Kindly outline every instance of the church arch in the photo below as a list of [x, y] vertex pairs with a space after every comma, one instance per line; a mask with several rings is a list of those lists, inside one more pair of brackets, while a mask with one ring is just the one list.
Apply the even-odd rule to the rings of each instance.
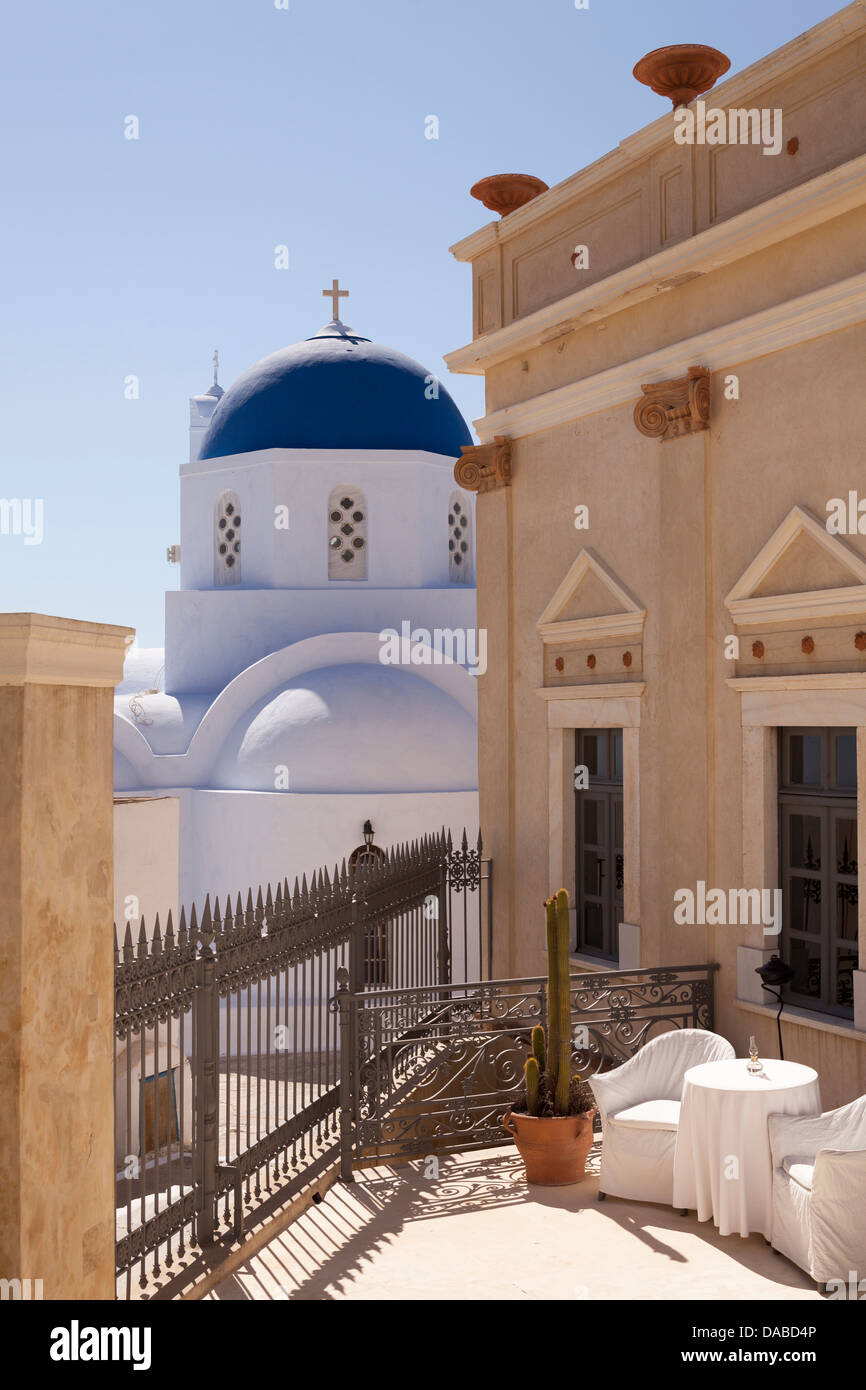
[[240, 502], [235, 492], [227, 490], [218, 498], [215, 509], [214, 560], [214, 582], [219, 586], [235, 585], [241, 583], [241, 541], [240, 537], [241, 517]]
[[367, 506], [363, 491], [350, 485], [339, 485], [332, 490], [328, 502], [328, 580], [363, 580], [367, 578]]
[[472, 520], [471, 505], [465, 493], [455, 490], [450, 497], [448, 511], [449, 581], [456, 584], [471, 584], [473, 576], [472, 531]]

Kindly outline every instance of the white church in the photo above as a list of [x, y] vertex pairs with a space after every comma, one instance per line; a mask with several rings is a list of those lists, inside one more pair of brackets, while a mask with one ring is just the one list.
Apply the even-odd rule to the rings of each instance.
[[132, 649], [115, 703], [116, 897], [137, 896], [145, 915], [272, 883], [342, 861], [361, 843], [366, 820], [381, 848], [443, 827], [477, 834], [474, 498], [454, 486], [453, 467], [471, 436], [453, 400], [434, 375], [398, 351], [375, 344], [341, 322], [338, 301], [348, 293], [333, 282], [333, 319], [312, 337], [265, 357], [224, 390], [217, 384], [190, 400], [190, 460], [180, 465], [181, 524], [179, 589], [166, 592], [165, 653]]

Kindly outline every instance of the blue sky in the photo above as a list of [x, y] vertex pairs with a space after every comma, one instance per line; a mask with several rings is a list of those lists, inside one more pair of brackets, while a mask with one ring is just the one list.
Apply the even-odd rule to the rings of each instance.
[[[670, 42], [701, 41], [724, 49], [735, 72], [835, 12], [833, 0], [658, 0], [591, 0], [588, 12], [565, 0], [295, 0], [283, 11], [271, 0], [148, 0], [139, 4], [44, 1], [7, 11], [0, 54], [0, 135], [3, 185], [0, 497], [44, 499], [44, 539], [39, 546], [0, 534], [0, 609], [39, 611], [136, 627], [141, 646], [163, 644], [163, 591], [178, 584], [164, 548], [179, 539], [177, 467], [187, 456], [188, 397], [210, 384], [212, 348], [219, 347], [224, 386], [259, 357], [313, 333], [331, 315], [320, 291], [336, 276], [352, 293], [342, 317], [364, 335], [401, 349], [440, 373], [443, 354], [470, 339], [470, 272], [448, 255], [448, 246], [491, 217], [467, 192], [475, 179], [500, 171], [532, 172], [553, 185], [664, 112], [666, 103], [633, 80], [630, 69], [644, 52]], [[484, 411], [481, 379], [443, 376], [469, 420]], [[290, 270], [274, 269], [274, 246], [289, 246]], [[138, 141], [124, 139], [124, 119], [133, 114], [141, 122]], [[125, 400], [124, 381], [132, 373], [140, 380], [140, 399]], [[439, 140], [425, 139], [425, 117], [439, 117]]]

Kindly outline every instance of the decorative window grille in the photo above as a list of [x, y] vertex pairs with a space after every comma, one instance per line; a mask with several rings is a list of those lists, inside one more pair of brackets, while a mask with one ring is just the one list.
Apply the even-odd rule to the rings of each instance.
[[359, 489], [348, 486], [339, 486], [332, 491], [328, 504], [328, 580], [364, 580], [367, 576], [367, 507], [363, 494]]
[[794, 977], [784, 989], [784, 997], [792, 1003], [824, 1013], [853, 1017], [853, 972], [858, 968], [858, 902], [857, 731], [853, 728], [785, 727], [780, 731], [779, 768], [780, 860], [783, 909], [781, 955], [794, 971]]
[[219, 586], [235, 585], [241, 583], [241, 541], [240, 537], [241, 515], [239, 499], [233, 491], [227, 491], [221, 495], [216, 504], [215, 527], [215, 583]]
[[451, 583], [472, 584], [472, 526], [471, 505], [465, 493], [455, 491], [450, 498], [448, 515], [449, 555], [449, 579]]

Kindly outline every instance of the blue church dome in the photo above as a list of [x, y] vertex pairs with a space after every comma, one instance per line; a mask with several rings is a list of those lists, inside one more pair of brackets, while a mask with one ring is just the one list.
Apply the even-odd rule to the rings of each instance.
[[244, 372], [225, 393], [214, 411], [202, 443], [200, 458], [209, 459], [273, 448], [423, 450], [458, 459], [462, 446], [472, 444], [464, 419], [446, 388], [436, 382], [437, 396], [430, 397], [430, 372], [405, 354], [374, 343], [334, 320], [314, 337], [271, 354]]

